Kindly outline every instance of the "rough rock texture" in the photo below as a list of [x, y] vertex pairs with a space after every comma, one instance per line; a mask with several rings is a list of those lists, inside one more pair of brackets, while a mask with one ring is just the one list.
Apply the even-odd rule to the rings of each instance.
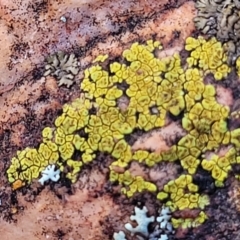
[[[46, 126], [51, 126], [63, 104], [70, 101], [79, 95], [79, 84], [82, 78], [84, 70], [98, 54], [108, 54], [112, 60], [134, 41], [144, 41], [154, 37], [160, 39], [166, 49], [165, 55], [170, 54], [176, 50], [182, 49], [184, 40], [191, 34], [194, 26], [192, 19], [195, 13], [194, 4], [190, 2], [178, 1], [110, 1], [81, 1], [67, 0], [51, 1], [39, 0], [31, 1], [27, 0], [10, 2], [1, 0], [0, 5], [1, 20], [0, 25], [2, 36], [0, 40], [1, 51], [0, 106], [0, 198], [0, 221], [1, 225], [0, 232], [2, 240], [13, 239], [20, 240], [24, 238], [34, 239], [66, 239], [70, 240], [111, 239], [114, 231], [121, 230], [131, 214], [134, 206], [138, 204], [147, 206], [151, 214], [155, 214], [155, 204], [150, 194], [136, 196], [134, 200], [129, 200], [119, 195], [119, 189], [106, 184], [107, 171], [106, 164], [108, 160], [97, 162], [82, 171], [79, 181], [73, 185], [64, 180], [56, 184], [51, 184], [41, 188], [36, 182], [20, 191], [13, 192], [7, 182], [5, 172], [17, 150], [32, 146], [37, 146], [41, 139], [41, 130]], [[75, 83], [70, 89], [59, 87], [55, 78], [50, 76], [43, 77], [46, 57], [59, 51], [75, 54], [80, 64], [79, 74], [75, 78]], [[139, 171], [146, 175], [148, 171], [136, 166], [132, 171]], [[175, 175], [177, 170], [172, 170], [171, 174]]]
[[[108, 177], [108, 157], [102, 156], [90, 166], [84, 168], [77, 183], [72, 185], [63, 178], [57, 183], [51, 183], [43, 188], [36, 183], [13, 192], [7, 181], [5, 172], [17, 150], [38, 145], [41, 140], [41, 130], [46, 126], [52, 126], [55, 118], [61, 110], [63, 104], [70, 101], [79, 95], [79, 84], [83, 76], [83, 70], [100, 54], [108, 54], [112, 60], [118, 57], [123, 49], [130, 46], [132, 42], [137, 41], [143, 42], [151, 38], [160, 39], [165, 48], [159, 57], [171, 55], [177, 51], [181, 51], [186, 37], [190, 35], [194, 29], [193, 18], [197, 15], [192, 1], [143, 0], [139, 1], [87, 1], [65, 0], [54, 1], [40, 0], [28, 1], [30, 0], [14, 1], [0, 0], [0, 28], [2, 36], [0, 40], [1, 53], [0, 104], [0, 219], [1, 226], [0, 231], [2, 240], [14, 239], [18, 240], [25, 239], [56, 239], [71, 240], [112, 239], [113, 233], [124, 229], [124, 224], [128, 222], [135, 206], [147, 207], [150, 215], [155, 215], [159, 205], [150, 193], [138, 194], [132, 199], [127, 199], [119, 194], [119, 187], [111, 185], [106, 181]], [[239, 209], [239, 182], [230, 177], [227, 182], [225, 187], [221, 189], [215, 189], [212, 178], [205, 176], [196, 176], [194, 180], [199, 183], [201, 191], [210, 195], [211, 203], [206, 212], [210, 220], [198, 228], [187, 230], [178, 230], [172, 239], [206, 239], [211, 240], [238, 239], [240, 230]], [[63, 86], [59, 87], [55, 78], [51, 76], [43, 77], [47, 57], [59, 51], [75, 54], [79, 62], [79, 72], [74, 79], [74, 83], [69, 89]], [[170, 143], [177, 137], [185, 134], [177, 124], [168, 128], [145, 135], [135, 142], [135, 148], [151, 146], [156, 152], [168, 148]], [[133, 162], [129, 170], [133, 174], [154, 180], [159, 188], [178, 175], [179, 168], [171, 163], [150, 169]], [[232, 79], [219, 84], [217, 88], [219, 102], [231, 106], [233, 99], [239, 96]], [[189, 216], [197, 213], [185, 211], [182, 215]], [[235, 172], [240, 172], [236, 167]]]

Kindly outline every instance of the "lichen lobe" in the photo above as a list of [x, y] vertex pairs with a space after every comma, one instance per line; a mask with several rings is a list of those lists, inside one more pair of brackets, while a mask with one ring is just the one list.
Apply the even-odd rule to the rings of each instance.
[[51, 75], [57, 78], [59, 87], [60, 86], [65, 85], [69, 88], [74, 82], [74, 77], [78, 74], [79, 70], [79, 68], [78, 61], [76, 57], [73, 53], [69, 54], [66, 54], [62, 52], [59, 52], [50, 56], [49, 56], [47, 60], [49, 62], [45, 65], [45, 69], [44, 76], [46, 76]]
[[216, 0], [200, 0], [196, 2], [196, 7], [198, 11], [197, 17], [194, 19], [196, 27], [204, 34], [217, 37], [218, 40], [225, 43], [225, 46], [228, 52], [229, 57], [229, 61], [234, 62], [239, 55], [240, 54], [239, 50], [240, 30], [240, 16], [239, 18], [240, 5], [239, 1], [233, 0], [226, 0], [222, 1]]

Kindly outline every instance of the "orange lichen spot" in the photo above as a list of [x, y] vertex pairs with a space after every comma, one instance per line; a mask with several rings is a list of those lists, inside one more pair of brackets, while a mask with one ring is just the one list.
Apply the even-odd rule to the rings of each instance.
[[19, 179], [17, 180], [16, 181], [12, 183], [12, 189], [15, 190], [16, 190], [26, 185], [25, 184], [25, 183]]

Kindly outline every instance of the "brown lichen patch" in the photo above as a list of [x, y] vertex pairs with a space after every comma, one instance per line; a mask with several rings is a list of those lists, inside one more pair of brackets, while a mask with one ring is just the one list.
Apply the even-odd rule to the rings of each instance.
[[217, 37], [218, 40], [225, 43], [225, 47], [228, 52], [229, 62], [234, 63], [236, 59], [239, 55], [239, 24], [240, 26], [239, 12], [240, 6], [239, 1], [233, 0], [225, 0], [221, 1], [215, 0], [197, 0], [196, 3], [196, 7], [198, 11], [197, 17], [194, 19], [196, 26], [203, 34]]

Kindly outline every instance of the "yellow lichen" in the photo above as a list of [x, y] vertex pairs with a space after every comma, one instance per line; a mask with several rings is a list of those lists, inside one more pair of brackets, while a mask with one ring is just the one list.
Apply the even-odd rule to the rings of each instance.
[[[207, 41], [201, 37], [197, 39], [191, 37], [186, 40], [185, 49], [190, 52], [187, 61], [188, 65], [184, 67], [179, 54], [161, 59], [157, 58], [155, 53], [162, 48], [159, 42], [150, 40], [144, 45], [135, 43], [123, 52], [124, 61], [110, 63], [109, 68], [103, 67], [98, 63], [84, 71], [84, 77], [81, 83], [82, 96], [71, 103], [64, 105], [62, 114], [55, 119], [55, 128], [46, 127], [42, 132], [43, 141], [36, 150], [28, 148], [17, 152], [16, 156], [12, 158], [11, 165], [7, 171], [8, 179], [11, 184], [20, 181], [24, 183], [31, 183], [32, 179], [38, 178], [41, 171], [49, 164], [56, 164], [71, 182], [75, 182], [83, 165], [90, 164], [97, 158], [99, 152], [107, 153], [111, 157], [112, 161], [109, 166], [109, 181], [121, 184], [121, 192], [128, 197], [132, 197], [136, 194], [144, 191], [154, 193], [158, 192], [156, 199], [163, 201], [173, 210], [195, 209], [196, 208], [204, 210], [209, 203], [209, 197], [198, 192], [198, 187], [193, 181], [193, 175], [199, 171], [199, 166], [210, 172], [217, 186], [222, 186], [233, 164], [240, 163], [238, 150], [232, 151], [240, 148], [240, 129], [228, 130], [227, 118], [230, 114], [230, 108], [221, 104], [216, 100], [216, 90], [213, 85], [204, 83], [204, 77], [211, 72], [217, 81], [226, 78], [231, 69], [226, 62], [226, 56], [221, 43], [214, 38]], [[126, 138], [136, 130], [140, 130], [144, 132], [165, 126], [174, 117], [181, 118], [181, 123], [186, 134], [167, 150], [157, 153], [142, 149], [134, 150]], [[160, 163], [178, 161], [180, 162], [184, 174], [168, 182], [162, 189], [158, 189], [157, 185], [142, 176], [132, 176], [129, 169], [132, 160], [150, 168]], [[176, 219], [172, 221], [175, 227], [196, 227], [208, 218], [203, 211], [199, 215], [196, 219]], [[211, 159], [204, 159], [205, 152], [220, 148], [221, 144], [232, 146], [225, 156], [221, 157], [213, 155]], [[119, 168], [123, 170], [119, 173], [115, 170]]]
[[[155, 192], [156, 192], [157, 188], [153, 183], [146, 181], [140, 176], [132, 177], [129, 171], [126, 171], [122, 174], [118, 174], [118, 177], [112, 180], [117, 181], [121, 184], [126, 186], [121, 189], [121, 192], [127, 196], [128, 197], [132, 197], [135, 193], [144, 191]], [[111, 180], [111, 176], [110, 179]]]
[[214, 74], [214, 78], [217, 80], [221, 80], [227, 76], [230, 71], [230, 67], [227, 64], [227, 56], [225, 52], [224, 51], [222, 44], [215, 39], [217, 38], [212, 37], [211, 39], [207, 41], [202, 37], [198, 37], [198, 39], [196, 39], [192, 37], [187, 37], [186, 42], [185, 49], [191, 52], [190, 56], [187, 60], [189, 67], [197, 66], [201, 69], [203, 69], [206, 73], [210, 72], [210, 73]]
[[108, 54], [104, 54], [106, 55], [100, 55], [96, 57], [97, 58], [93, 60], [93, 63], [98, 62], [103, 62], [108, 58]]
[[193, 227], [197, 227], [203, 223], [209, 218], [207, 216], [202, 210], [195, 219], [191, 218], [187, 218], [183, 219], [179, 218], [172, 218], [171, 220], [174, 228], [178, 228], [180, 227], [184, 229]]
[[[174, 180], [169, 181], [166, 185], [164, 185], [163, 191], [158, 193], [157, 198], [160, 200], [169, 199], [167, 203], [166, 204], [172, 211], [179, 210], [177, 209], [182, 210], [187, 208], [191, 209], [195, 208], [199, 208], [204, 209], [207, 204], [209, 203], [208, 199], [206, 195], [200, 195], [196, 192], [198, 192], [198, 186], [196, 185], [192, 182], [193, 180], [191, 175], [181, 175], [180, 177]], [[207, 200], [204, 203], [203, 199]]]
[[240, 57], [238, 57], [236, 61], [236, 68], [238, 76], [240, 77]]

